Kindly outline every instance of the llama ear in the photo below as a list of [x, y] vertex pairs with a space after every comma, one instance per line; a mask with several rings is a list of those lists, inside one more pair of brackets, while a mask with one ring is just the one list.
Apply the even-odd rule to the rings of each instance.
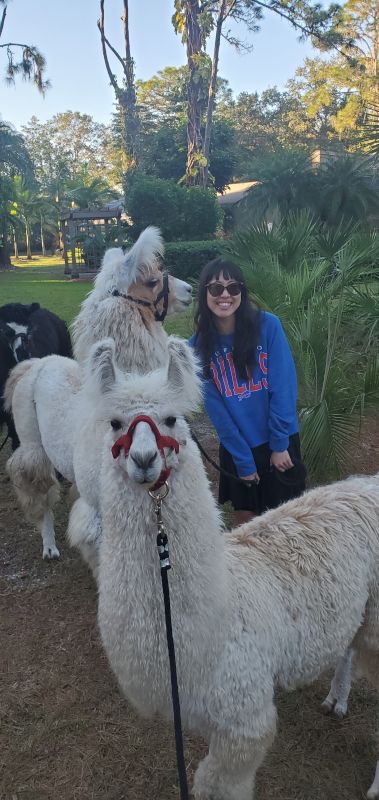
[[113, 386], [116, 380], [115, 363], [114, 365], [115, 355], [115, 344], [113, 339], [108, 338], [96, 343], [90, 352], [89, 361], [89, 368], [91, 376], [95, 377], [98, 386], [102, 394], [110, 390]]
[[124, 277], [129, 286], [136, 281], [140, 273], [145, 271], [149, 271], [154, 268], [158, 259], [162, 258], [164, 253], [164, 243], [159, 229], [153, 226], [148, 226], [140, 235], [138, 239], [133, 246], [125, 255]]
[[194, 351], [185, 340], [175, 336], [170, 336], [168, 340], [168, 345], [169, 355], [173, 354], [177, 360], [185, 374], [193, 375], [195, 373], [199, 371], [199, 363]]
[[184, 376], [182, 367], [179, 359], [175, 351], [171, 351], [169, 356], [169, 360], [167, 374], [167, 382], [171, 389], [179, 393], [183, 391], [184, 385]]
[[176, 394], [180, 413], [184, 415], [190, 414], [197, 409], [201, 401], [201, 384], [199, 363], [193, 351], [185, 341], [177, 337], [169, 337], [168, 345], [169, 355], [169, 361], [167, 375], [167, 387], [170, 394]]

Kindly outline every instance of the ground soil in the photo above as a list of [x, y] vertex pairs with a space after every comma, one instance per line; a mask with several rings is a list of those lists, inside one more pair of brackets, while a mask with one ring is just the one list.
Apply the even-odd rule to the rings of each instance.
[[[63, 486], [63, 501], [57, 514], [57, 537], [61, 553], [60, 562], [48, 563], [41, 561], [41, 539], [20, 513], [4, 472], [5, 459], [9, 452], [6, 446], [0, 457], [0, 800], [176, 800], [178, 794], [172, 728], [160, 720], [148, 721], [140, 719], [121, 696], [102, 649], [96, 623], [96, 588], [89, 572], [75, 552], [71, 552], [64, 541], [68, 509], [67, 487]], [[343, 722], [322, 715], [319, 705], [328, 691], [328, 675], [310, 688], [278, 697], [279, 729], [275, 744], [258, 774], [256, 800], [361, 800], [372, 780], [377, 753], [374, 733], [377, 701], [373, 692], [362, 682], [354, 687], [348, 716]], [[353, 471], [370, 473], [379, 470], [379, 421], [371, 421], [363, 432], [361, 453]], [[204, 742], [186, 735], [185, 748], [189, 780], [205, 750]], [[198, 419], [197, 432], [203, 444], [216, 453], [216, 442], [205, 421]]]

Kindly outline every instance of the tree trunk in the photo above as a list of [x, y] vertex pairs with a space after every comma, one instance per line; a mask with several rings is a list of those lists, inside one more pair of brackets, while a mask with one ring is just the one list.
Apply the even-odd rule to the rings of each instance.
[[45, 256], [46, 256], [46, 251], [44, 239], [43, 220], [43, 218], [41, 214], [40, 221], [40, 233], [41, 243], [42, 255]]
[[202, 52], [201, 28], [199, 19], [200, 9], [198, 0], [187, 0], [185, 9], [187, 36], [187, 58], [189, 73], [188, 89], [187, 134], [187, 152], [186, 181], [187, 185], [204, 185], [204, 165], [201, 129], [201, 98], [200, 94], [201, 86], [200, 74], [197, 61]]
[[[98, 28], [100, 32], [104, 63], [119, 106], [121, 110], [122, 134], [123, 145], [130, 167], [136, 167], [138, 163], [138, 132], [139, 126], [136, 105], [136, 98], [134, 72], [134, 63], [130, 49], [129, 26], [128, 0], [123, 0], [124, 13], [122, 17], [125, 46], [125, 56], [122, 58], [105, 36], [105, 23], [104, 0], [100, 0], [100, 18], [98, 22]], [[122, 66], [123, 74], [123, 88], [120, 87], [109, 63], [108, 50], [110, 50]]]
[[209, 158], [211, 138], [214, 106], [216, 92], [218, 69], [219, 55], [222, 27], [225, 18], [226, 4], [226, 0], [219, 0], [219, 7], [216, 28], [212, 65], [211, 78], [209, 88], [206, 121], [203, 150], [205, 162], [204, 173], [204, 186], [207, 187], [209, 172]]
[[32, 258], [31, 244], [31, 240], [29, 224], [26, 222], [25, 226], [26, 244], [26, 256], [28, 260], [31, 260]]
[[0, 221], [1, 225], [0, 230], [0, 269], [7, 269], [11, 268], [11, 264], [9, 248], [8, 239], [8, 226], [6, 216], [5, 214], [0, 214]]
[[124, 8], [124, 12], [122, 18], [123, 25], [125, 46], [124, 73], [124, 80], [125, 88], [122, 94], [123, 101], [122, 105], [123, 111], [126, 151], [132, 161], [132, 166], [137, 166], [138, 160], [137, 148], [138, 122], [136, 108], [135, 75], [134, 77], [134, 61], [131, 55], [129, 31], [129, 23], [128, 0], [124, 0], [123, 4]]
[[19, 256], [17, 239], [15, 230], [13, 230], [13, 234], [14, 252], [14, 258], [17, 259], [18, 259]]

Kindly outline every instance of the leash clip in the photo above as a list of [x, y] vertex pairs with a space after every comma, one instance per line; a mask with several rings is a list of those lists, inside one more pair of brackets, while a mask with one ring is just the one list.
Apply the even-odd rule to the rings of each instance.
[[156, 516], [158, 533], [157, 534], [157, 544], [160, 562], [161, 572], [169, 570], [171, 567], [169, 554], [168, 541], [162, 518], [162, 503], [169, 493], [169, 487], [166, 481], [156, 494], [153, 490], [149, 490], [149, 494], [154, 502], [154, 511]]

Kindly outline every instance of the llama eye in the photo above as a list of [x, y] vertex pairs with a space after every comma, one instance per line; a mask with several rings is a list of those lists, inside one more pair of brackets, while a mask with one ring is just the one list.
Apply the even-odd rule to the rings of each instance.
[[152, 279], [146, 282], [146, 286], [149, 288], [155, 288], [159, 282], [159, 279]]
[[116, 419], [112, 419], [110, 424], [111, 424], [112, 429], [116, 431], [120, 429], [122, 426], [121, 422], [120, 421]]
[[170, 416], [165, 419], [165, 425], [169, 427], [174, 427], [174, 426], [176, 422], [176, 417], [172, 416]]

